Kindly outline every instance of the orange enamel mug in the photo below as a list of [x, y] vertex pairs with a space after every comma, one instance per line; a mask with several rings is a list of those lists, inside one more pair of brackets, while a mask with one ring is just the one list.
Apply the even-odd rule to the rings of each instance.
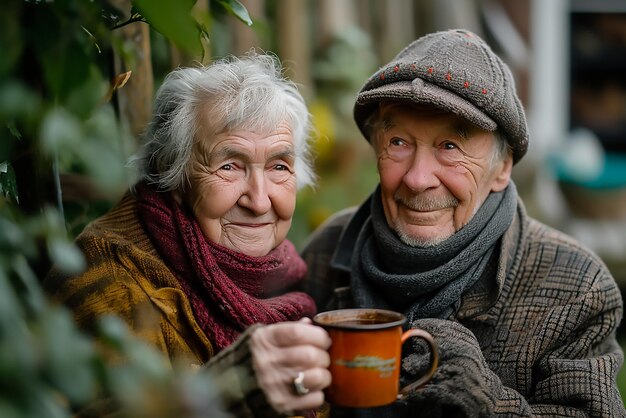
[[[363, 309], [343, 309], [319, 313], [313, 319], [313, 323], [326, 329], [333, 341], [329, 351], [331, 362], [329, 367], [332, 377], [332, 382], [325, 392], [327, 402], [338, 406], [363, 408], [380, 406], [392, 403], [405, 393], [418, 389], [429, 381], [437, 367], [438, 361], [437, 347], [434, 338], [425, 330], [413, 328], [403, 332], [402, 326], [407, 320], [403, 314], [388, 310], [361, 308]], [[402, 344], [411, 337], [422, 338], [427, 344], [431, 353], [430, 367], [422, 377], [399, 390], [399, 381]]]

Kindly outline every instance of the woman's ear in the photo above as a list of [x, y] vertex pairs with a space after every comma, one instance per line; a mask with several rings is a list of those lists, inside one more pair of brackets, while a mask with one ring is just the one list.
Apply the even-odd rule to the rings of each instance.
[[170, 191], [171, 195], [178, 204], [181, 205], [183, 201], [182, 195], [180, 191], [180, 189], [175, 189], [175, 190]]
[[499, 163], [495, 169], [496, 171], [495, 177], [494, 177], [491, 190], [493, 192], [498, 192], [504, 190], [508, 185], [510, 181], [513, 163], [513, 161], [511, 153], [508, 153], [504, 160]]

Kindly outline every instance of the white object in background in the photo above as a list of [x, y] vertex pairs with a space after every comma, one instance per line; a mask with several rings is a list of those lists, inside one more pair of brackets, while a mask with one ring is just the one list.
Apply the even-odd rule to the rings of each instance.
[[559, 152], [556, 156], [560, 164], [561, 171], [565, 174], [572, 180], [580, 182], [588, 182], [597, 178], [600, 174], [604, 166], [604, 157], [605, 153], [599, 140], [593, 132], [587, 129], [581, 128], [574, 129], [561, 148], [562, 152]]

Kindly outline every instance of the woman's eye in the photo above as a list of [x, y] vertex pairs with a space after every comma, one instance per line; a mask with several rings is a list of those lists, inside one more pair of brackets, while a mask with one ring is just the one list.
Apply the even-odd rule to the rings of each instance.
[[286, 165], [282, 164], [276, 164], [275, 167], [276, 170], [281, 171], [287, 171], [288, 169], [288, 167]]
[[231, 171], [234, 168], [232, 164], [228, 163], [230, 164], [225, 164], [220, 167], [221, 170]]
[[405, 142], [403, 139], [396, 137], [395, 137], [390, 140], [390, 144], [396, 146], [400, 146], [406, 143]]
[[458, 148], [456, 144], [451, 142], [446, 142], [444, 143], [443, 143], [442, 147], [447, 150], [451, 150], [456, 149]]

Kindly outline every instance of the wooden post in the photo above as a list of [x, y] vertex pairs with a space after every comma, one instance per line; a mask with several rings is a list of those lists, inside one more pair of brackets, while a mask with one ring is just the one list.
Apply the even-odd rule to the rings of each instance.
[[312, 55], [311, 38], [309, 34], [309, 16], [308, 1], [304, 0], [278, 0], [276, 5], [277, 9], [277, 32], [278, 54], [287, 70], [287, 75], [295, 82], [300, 84], [302, 93], [306, 96], [311, 96], [313, 86], [311, 73]]
[[316, 30], [314, 31], [316, 38], [316, 45], [322, 48], [326, 47], [332, 42], [334, 37], [342, 30], [356, 24], [356, 16], [355, 11], [356, 7], [353, 0], [318, 0], [314, 3], [317, 9], [316, 18]]
[[[150, 31], [148, 24], [137, 22], [116, 29], [123, 40], [133, 44], [136, 52], [133, 57], [133, 62], [126, 62], [118, 51], [114, 51], [114, 72], [113, 76], [130, 71], [132, 72], [128, 80], [124, 86], [116, 91], [116, 98], [119, 110], [120, 120], [128, 126], [135, 137], [139, 136], [144, 129], [151, 115], [154, 86], [153, 72], [151, 60]], [[128, 17], [130, 16], [131, 0], [110, 0], [119, 10], [128, 11]]]

